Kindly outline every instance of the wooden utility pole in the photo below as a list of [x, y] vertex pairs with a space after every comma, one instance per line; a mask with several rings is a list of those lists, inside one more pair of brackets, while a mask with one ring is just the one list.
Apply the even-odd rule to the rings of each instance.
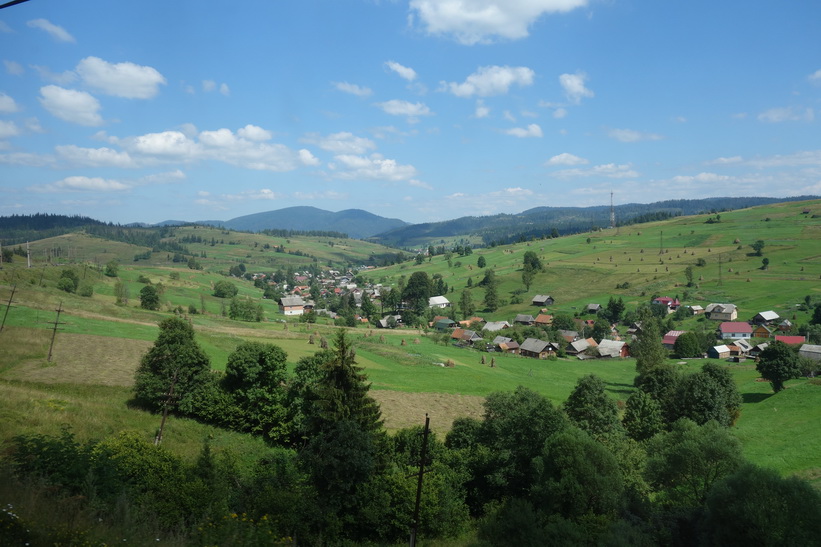
[[14, 294], [16, 290], [16, 284], [12, 286], [12, 289], [3, 318], [2, 323], [0, 323], [0, 332], [3, 331], [6, 320], [8, 314], [13, 301]]
[[57, 315], [55, 320], [53, 323], [54, 326], [47, 360], [49, 363], [52, 360], [53, 348], [56, 336], [56, 333], [58, 329], [58, 325], [63, 324], [59, 320], [60, 315], [62, 311], [62, 300], [59, 304], [57, 311], [56, 309]]
[[160, 426], [157, 432], [154, 442], [155, 446], [159, 446], [162, 440], [163, 432], [171, 402], [174, 396], [174, 390], [178, 375], [179, 369], [175, 369], [171, 384], [167, 393], [163, 409], [163, 414]]
[[424, 468], [425, 464], [427, 448], [429, 429], [429, 417], [426, 412], [425, 425], [423, 433], [423, 439], [420, 457], [417, 487], [415, 504], [409, 544], [412, 547], [416, 547], [416, 537], [419, 525], [419, 517], [424, 473], [426, 472]]

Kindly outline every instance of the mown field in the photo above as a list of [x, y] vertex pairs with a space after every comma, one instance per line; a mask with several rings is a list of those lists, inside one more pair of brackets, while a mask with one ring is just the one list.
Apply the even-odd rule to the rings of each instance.
[[[285, 264], [337, 266], [387, 250], [362, 242], [324, 238], [300, 241], [204, 228], [180, 228], [177, 235], [199, 234], [204, 241], [225, 239], [225, 244], [186, 244], [192, 251], [204, 253], [203, 270], [189, 270], [184, 263], [172, 263], [166, 253], [156, 253], [148, 260], [132, 261], [145, 248], [73, 234], [31, 244], [35, 267], [28, 269], [20, 258], [0, 271], [0, 314], [14, 285], [17, 289], [0, 338], [0, 439], [31, 432], [56, 432], [66, 423], [82, 438], [101, 436], [120, 429], [135, 429], [152, 437], [159, 417], [128, 408], [129, 390], [138, 361], [156, 336], [157, 322], [179, 307], [206, 311], [189, 316], [214, 369], [223, 369], [229, 352], [242, 340], [264, 340], [280, 345], [288, 353], [290, 365], [319, 348], [308, 339], [331, 338], [333, 326], [282, 322], [274, 302], [264, 300], [250, 282], [234, 280], [241, 292], [262, 304], [267, 320], [261, 323], [232, 322], [221, 315], [222, 301], [211, 295], [211, 289], [233, 263], [245, 261], [249, 271], [270, 271]], [[821, 220], [802, 212], [807, 208], [821, 212], [821, 202], [782, 204], [720, 214], [720, 222], [706, 223], [714, 214], [479, 250], [468, 256], [433, 256], [418, 265], [411, 261], [362, 273], [372, 281], [391, 285], [419, 270], [441, 275], [452, 289], [448, 296], [455, 303], [470, 278], [474, 286], [484, 275], [476, 260], [482, 255], [498, 276], [504, 304], [493, 313], [482, 311], [483, 288], [470, 289], [481, 316], [488, 320], [511, 319], [517, 313], [537, 313], [529, 303], [535, 294], [550, 294], [557, 300], [550, 313], [579, 313], [590, 301], [605, 304], [611, 296], [622, 297], [630, 310], [654, 295], [677, 295], [688, 303], [733, 302], [740, 307], [740, 321], [768, 309], [803, 324], [810, 314], [797, 308], [807, 295], [818, 298], [821, 285]], [[445, 433], [456, 416], [481, 416], [483, 396], [525, 384], [560, 405], [581, 375], [595, 373], [603, 379], [611, 396], [623, 402], [632, 391], [636, 365], [631, 359], [607, 361], [537, 361], [511, 356], [495, 355], [439, 344], [419, 330], [385, 331], [361, 327], [352, 330], [359, 364], [365, 368], [390, 430], [422, 423], [427, 412], [436, 431]], [[775, 395], [750, 364], [728, 365], [745, 400], [736, 431], [750, 460], [821, 483], [821, 438], [816, 434], [821, 412], [821, 385], [809, 380], [792, 380], [785, 391]], [[264, 448], [255, 440], [175, 418], [169, 425], [165, 444], [193, 457], [205, 435], [254, 455]], [[95, 291], [89, 299], [55, 289], [62, 268], [72, 267]], [[161, 312], [139, 309], [140, 275], [164, 286]], [[119, 279], [129, 288], [130, 300], [125, 306], [114, 305], [114, 279], [103, 275], [98, 268], [113, 258], [120, 259]], [[521, 282], [522, 257], [533, 249], [547, 266], [527, 292]], [[58, 265], [47, 264], [45, 248], [71, 248], [71, 258]], [[51, 362], [46, 361], [57, 307], [63, 307]], [[770, 260], [766, 271], [749, 245], [759, 238], [765, 241], [763, 256]], [[685, 287], [685, 267], [694, 267], [696, 287]], [[684, 329], [710, 326], [696, 318], [685, 321]], [[681, 369], [697, 370], [701, 361], [688, 361]], [[284, 244], [286, 253], [269, 250]], [[705, 266], [693, 266], [703, 257]]]

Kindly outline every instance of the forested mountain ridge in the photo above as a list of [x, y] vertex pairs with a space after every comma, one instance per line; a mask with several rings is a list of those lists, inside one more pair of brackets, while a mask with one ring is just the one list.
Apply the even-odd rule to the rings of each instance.
[[[396, 229], [374, 236], [373, 240], [388, 246], [401, 247], [423, 247], [450, 238], [475, 236], [485, 245], [510, 243], [520, 240], [578, 233], [610, 225], [610, 207], [605, 205], [585, 207], [536, 207], [517, 214], [502, 214], [482, 217], [470, 216], [440, 222], [415, 224]], [[640, 222], [710, 212], [719, 212], [775, 203], [816, 199], [812, 196], [798, 196], [787, 198], [750, 197], [729, 197], [686, 200], [669, 200], [647, 204], [637, 203], [618, 205], [614, 207], [616, 224], [622, 226]]]

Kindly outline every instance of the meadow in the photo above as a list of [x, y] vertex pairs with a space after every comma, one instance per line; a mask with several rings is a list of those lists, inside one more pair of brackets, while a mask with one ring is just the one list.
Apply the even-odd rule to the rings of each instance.
[[[213, 284], [224, 279], [229, 267], [242, 261], [251, 273], [279, 268], [338, 267], [368, 263], [370, 258], [400, 251], [353, 240], [326, 238], [280, 238], [200, 227], [175, 228], [175, 238], [198, 236], [203, 243], [185, 243], [191, 252], [201, 256], [202, 271], [171, 261], [168, 252], [153, 253], [147, 261], [132, 258], [148, 249], [76, 233], [31, 243], [33, 268], [18, 257], [0, 271], [0, 313], [4, 313], [13, 285], [16, 291], [0, 339], [0, 439], [33, 432], [54, 433], [67, 423], [79, 438], [95, 438], [126, 428], [153, 437], [159, 417], [129, 407], [130, 387], [137, 364], [157, 334], [157, 322], [178, 310], [195, 309], [206, 312], [188, 315], [214, 369], [224, 369], [228, 355], [243, 339], [276, 343], [287, 352], [289, 365], [319, 349], [309, 339], [332, 338], [335, 327], [322, 320], [315, 325], [283, 320], [274, 302], [260, 298], [262, 292], [247, 281], [234, 279], [241, 293], [262, 304], [266, 320], [258, 324], [232, 321], [222, 315], [223, 301], [211, 294]], [[764, 310], [773, 310], [801, 325], [811, 316], [800, 306], [807, 296], [818, 298], [821, 284], [821, 220], [804, 209], [821, 210], [820, 202], [801, 202], [703, 215], [477, 250], [468, 255], [437, 256], [359, 272], [367, 281], [393, 286], [417, 270], [440, 275], [450, 288], [448, 296], [453, 303], [466, 288], [486, 320], [511, 320], [516, 313], [538, 313], [529, 301], [536, 294], [551, 294], [556, 300], [549, 313], [580, 314], [589, 302], [605, 304], [610, 297], [622, 297], [629, 310], [657, 295], [679, 296], [685, 304], [736, 303], [743, 321]], [[428, 412], [433, 430], [444, 434], [457, 416], [481, 416], [483, 398], [491, 392], [528, 386], [561, 405], [581, 375], [594, 373], [603, 379], [612, 398], [624, 402], [634, 389], [635, 363], [632, 359], [539, 361], [513, 356], [482, 353], [441, 343], [421, 330], [378, 330], [363, 326], [351, 330], [359, 365], [365, 369], [389, 430], [421, 424]], [[745, 401], [735, 429], [749, 460], [821, 483], [821, 439], [816, 432], [821, 413], [821, 384], [805, 379], [789, 381], [786, 390], [776, 395], [749, 364], [727, 364]], [[193, 458], [204, 436], [213, 436], [216, 447], [229, 446], [254, 456], [264, 449], [259, 441], [182, 419], [171, 419], [164, 445]], [[492, 312], [482, 310], [483, 289], [476, 286], [485, 272], [476, 263], [481, 255], [500, 280], [501, 308]], [[95, 293], [90, 298], [58, 291], [56, 283], [63, 268], [74, 268]], [[161, 311], [139, 309], [140, 277], [163, 286]], [[522, 256], [528, 250], [536, 252], [546, 267], [526, 292], [521, 280]], [[127, 286], [131, 299], [124, 305], [114, 304], [114, 285], [118, 280]], [[759, 239], [765, 241], [763, 256], [770, 261], [766, 270], [749, 245]], [[120, 263], [117, 279], [103, 275], [101, 267], [114, 258]], [[51, 362], [47, 360], [58, 305], [62, 309]], [[702, 317], [685, 320], [682, 328], [712, 328]], [[689, 371], [699, 370], [701, 359], [675, 365]], [[694, 286], [686, 287], [685, 268], [694, 268]], [[63, 260], [53, 265], [53, 249], [60, 247]], [[286, 252], [271, 250], [282, 245]]]

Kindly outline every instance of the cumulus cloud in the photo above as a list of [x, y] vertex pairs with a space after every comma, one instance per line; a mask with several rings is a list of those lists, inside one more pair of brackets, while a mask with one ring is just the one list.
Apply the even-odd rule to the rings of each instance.
[[54, 85], [50, 85], [40, 88], [41, 97], [38, 99], [43, 107], [56, 117], [69, 122], [85, 126], [98, 126], [104, 123], [99, 113], [100, 107], [99, 101], [87, 92], [67, 89]]
[[301, 141], [309, 144], [313, 144], [324, 150], [337, 154], [362, 154], [375, 149], [376, 145], [372, 140], [362, 137], [358, 137], [349, 132], [339, 132], [324, 136], [317, 134], [308, 134]]
[[0, 92], [0, 113], [16, 113], [19, 109], [18, 105], [12, 97], [3, 92]]
[[61, 85], [67, 85], [77, 80], [77, 73], [71, 70], [60, 73], [53, 72], [47, 67], [36, 65], [31, 65], [32, 68], [39, 74], [40, 78], [46, 81], [54, 82]]
[[758, 115], [758, 120], [771, 123], [779, 123], [789, 121], [813, 121], [814, 117], [814, 111], [810, 108], [781, 107], [770, 109]]
[[808, 78], [811, 82], [816, 83], [821, 83], [821, 69], [819, 69], [812, 74], [808, 76]]
[[249, 124], [237, 131], [237, 135], [251, 141], [264, 141], [272, 139], [272, 133], [258, 126]]
[[559, 75], [560, 83], [568, 100], [573, 104], [580, 104], [583, 98], [590, 98], [594, 97], [594, 92], [587, 88], [585, 84], [587, 77], [585, 73], [567, 74], [568, 73]]
[[474, 118], [484, 118], [490, 115], [490, 108], [485, 105], [483, 101], [479, 99], [476, 104], [476, 108], [474, 114]]
[[423, 103], [412, 103], [407, 101], [395, 99], [380, 103], [376, 103], [376, 106], [380, 108], [389, 115], [403, 116], [407, 117], [409, 122], [413, 123], [417, 122], [420, 116], [428, 116], [433, 115], [428, 106]]
[[538, 137], [542, 137], [543, 135], [541, 128], [538, 124], [530, 124], [525, 128], [514, 128], [504, 131], [506, 134], [521, 138]]
[[532, 85], [535, 74], [534, 71], [527, 67], [493, 66], [480, 67], [476, 72], [467, 77], [465, 81], [461, 83], [449, 82], [451, 83], [442, 82], [443, 88], [458, 97], [471, 97], [475, 95], [483, 97], [506, 94], [512, 85], [517, 85], [521, 87]]
[[63, 28], [57, 25], [56, 25], [45, 19], [37, 19], [28, 21], [27, 25], [31, 28], [37, 28], [44, 31], [50, 35], [51, 37], [59, 42], [74, 43], [75, 41], [74, 37]]
[[577, 168], [560, 170], [553, 172], [552, 176], [563, 178], [594, 177], [601, 177], [621, 179], [626, 178], [635, 178], [639, 174], [628, 164], [617, 164], [611, 163], [594, 166], [586, 169]]
[[4, 60], [5, 69], [8, 74], [17, 76], [24, 74], [24, 68], [18, 62], [8, 60]]
[[433, 34], [451, 36], [461, 43], [467, 45], [490, 42], [497, 38], [514, 40], [528, 37], [528, 28], [543, 15], [547, 14], [567, 12], [586, 5], [588, 0], [411, 0], [410, 7], [413, 15], [419, 19], [428, 33]]
[[406, 67], [394, 61], [387, 61], [385, 64], [390, 70], [394, 72], [402, 78], [410, 82], [414, 81], [417, 77], [417, 73], [412, 68]]
[[392, 159], [387, 159], [378, 154], [367, 156], [344, 154], [335, 156], [334, 161], [329, 164], [333, 177], [346, 180], [372, 180], [392, 182], [398, 182], [410, 180], [416, 176], [416, 169], [410, 165], [401, 165]]
[[372, 90], [370, 88], [346, 82], [334, 82], [333, 84], [336, 89], [345, 93], [351, 94], [360, 97], [367, 97], [372, 94]]
[[588, 160], [572, 154], [565, 152], [552, 157], [547, 161], [545, 165], [550, 166], [555, 166], [559, 165], [564, 166], [584, 165], [588, 163]]
[[664, 139], [661, 135], [640, 132], [635, 130], [627, 129], [613, 129], [608, 132], [609, 137], [624, 143], [629, 143], [643, 141], [654, 141]]
[[305, 149], [300, 149], [298, 152], [298, 158], [301, 163], [306, 166], [316, 166], [320, 164], [320, 160], [313, 155], [309, 150]]
[[57, 155], [72, 166], [133, 168], [138, 166], [127, 152], [117, 151], [107, 147], [99, 148], [84, 148], [73, 145], [62, 145], [55, 148]]
[[705, 183], [717, 183], [731, 181], [731, 177], [724, 175], [720, 175], [712, 173], [703, 172], [693, 176], [685, 175], [675, 176], [671, 179], [673, 183], [678, 184]]
[[19, 135], [19, 129], [16, 124], [12, 121], [8, 121], [0, 120], [0, 139], [5, 139]]
[[731, 157], [720, 157], [708, 162], [708, 164], [719, 165], [724, 165], [741, 163], [744, 159], [740, 156], [733, 156]]
[[130, 186], [119, 181], [111, 179], [106, 179], [99, 177], [71, 176], [51, 184], [29, 187], [33, 191], [43, 193], [49, 193], [69, 191], [88, 192], [116, 192], [130, 189]]
[[149, 99], [155, 96], [159, 91], [158, 86], [166, 84], [166, 79], [154, 68], [147, 66], [143, 66], [128, 62], [114, 64], [93, 56], [82, 59], [76, 68], [76, 72], [88, 86], [109, 95], [127, 98]]

